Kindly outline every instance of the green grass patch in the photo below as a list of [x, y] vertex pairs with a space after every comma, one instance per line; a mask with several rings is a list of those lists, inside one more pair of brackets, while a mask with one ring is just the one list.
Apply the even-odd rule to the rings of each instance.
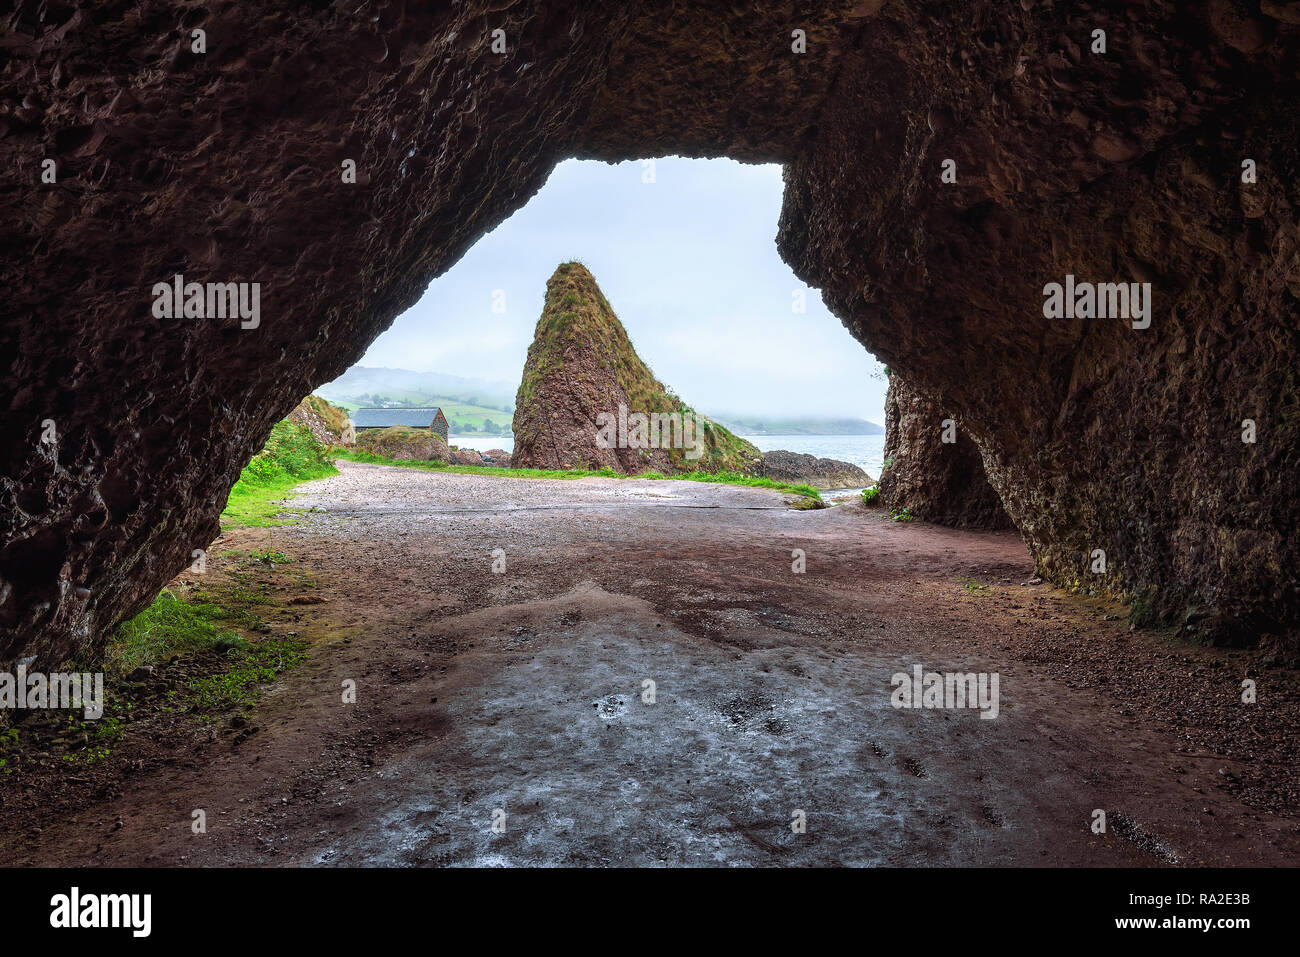
[[1131, 597], [1131, 601], [1128, 618], [1129, 622], [1137, 628], [1149, 628], [1160, 624], [1160, 616], [1156, 606], [1154, 589], [1147, 589], [1142, 592]]
[[65, 753], [60, 756], [60, 761], [68, 765], [93, 764], [110, 756], [112, 747], [124, 736], [126, 724], [123, 718], [106, 713], [96, 721], [87, 721], [75, 714], [67, 716], [67, 731], [75, 737], [80, 735], [84, 742], [82, 748]]
[[120, 677], [143, 665], [161, 666], [175, 657], [199, 653], [220, 655], [218, 671], [189, 679], [190, 709], [204, 717], [250, 703], [257, 697], [260, 687], [303, 659], [308, 642], [295, 638], [270, 637], [250, 639], [223, 625], [234, 621], [257, 630], [267, 627], [243, 605], [269, 603], [269, 599], [257, 590], [233, 587], [222, 594], [221, 605], [210, 601], [186, 602], [165, 589], [146, 610], [119, 627], [105, 654], [105, 670]]
[[826, 508], [831, 506], [819, 497], [815, 499], [801, 496], [789, 503], [790, 507], [799, 510], [810, 510]]
[[248, 554], [254, 561], [270, 565], [288, 564], [293, 562], [293, 559], [281, 551], [266, 550], [259, 552], [251, 549]]
[[[96, 720], [87, 720], [79, 708], [69, 713], [44, 713], [18, 727], [0, 726], [0, 779], [28, 765], [37, 768], [50, 757], [69, 770], [97, 763], [111, 757], [132, 721], [158, 713], [181, 712], [207, 722], [256, 700], [264, 686], [304, 659], [309, 642], [291, 636], [246, 637], [229, 627], [229, 622], [250, 620], [268, 628], [232, 599], [240, 591], [247, 591], [249, 600], [268, 601], [254, 589], [218, 589], [201, 599], [187, 601], [164, 589], [145, 611], [118, 626], [99, 662], [71, 661], [61, 666], [62, 671], [105, 671], [104, 714]], [[138, 684], [125, 676], [143, 665], [153, 666], [153, 678]], [[155, 683], [160, 676], [167, 685], [162, 689]]]
[[327, 448], [315, 439], [307, 427], [288, 421], [281, 421], [274, 426], [265, 447], [245, 467], [231, 491], [221, 519], [223, 529], [239, 527], [283, 525], [293, 520], [277, 518], [282, 513], [288, 511], [282, 503], [286, 495], [298, 483], [338, 473]]
[[970, 577], [960, 577], [956, 580], [963, 583], [963, 587], [966, 592], [977, 593], [987, 591], [989, 586], [985, 585]]
[[[489, 420], [501, 433], [510, 434], [514, 413], [466, 403], [453, 401], [445, 401], [438, 405], [448, 420], [452, 432], [464, 431], [466, 425], [472, 425], [476, 431], [482, 431], [483, 420]], [[497, 434], [488, 432], [483, 434]]]
[[170, 590], [163, 590], [149, 607], [133, 618], [121, 624], [105, 651], [104, 668], [112, 674], [124, 675], [141, 666], [160, 664], [174, 655], [203, 650], [223, 651], [246, 643], [239, 634], [217, 624], [233, 617], [227, 609], [212, 603], [190, 603], [180, 600]]
[[19, 729], [14, 727], [0, 727], [0, 775], [9, 775], [13, 773], [13, 769], [10, 765], [12, 760], [11, 753], [20, 749], [21, 745]]
[[217, 674], [191, 679], [189, 683], [195, 709], [203, 718], [210, 718], [218, 713], [251, 704], [260, 694], [261, 686], [273, 682], [278, 675], [304, 660], [307, 642], [299, 639], [273, 638], [243, 645], [226, 653], [231, 662], [229, 670]]
[[[820, 502], [822, 498], [817, 490], [807, 484], [794, 484], [782, 482], [768, 478], [751, 476], [725, 470], [717, 472], [690, 472], [667, 474], [655, 472], [646, 472], [631, 476], [624, 476], [616, 472], [615, 477], [660, 480], [681, 480], [762, 488], [768, 488], [800, 496]], [[511, 470], [501, 470], [507, 472]]]

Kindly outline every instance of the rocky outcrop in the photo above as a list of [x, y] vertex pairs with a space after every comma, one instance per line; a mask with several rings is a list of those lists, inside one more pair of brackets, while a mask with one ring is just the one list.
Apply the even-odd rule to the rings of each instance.
[[761, 476], [780, 481], [795, 484], [806, 484], [818, 489], [827, 490], [868, 487], [876, 482], [863, 469], [851, 463], [783, 450], [774, 450], [762, 454]]
[[364, 429], [357, 433], [355, 448], [359, 451], [391, 459], [423, 461], [437, 461], [449, 464], [458, 463], [457, 453], [453, 452], [439, 435], [429, 430], [405, 426], [392, 426], [381, 429]]
[[291, 421], [298, 423], [309, 429], [318, 442], [328, 446], [335, 445], [352, 445], [355, 441], [355, 432], [345, 410], [332, 404], [316, 395], [309, 395], [302, 400], [287, 417]]
[[[1300, 194], [1296, 67], [1300, 30], [1284, 3], [997, 4], [969, 2], [688, 5], [514, 2], [218, 5], [110, 0], [93, 4], [23, 4], [5, 19], [0, 97], [0, 283], [5, 293], [0, 345], [0, 485], [0, 662], [35, 653], [45, 663], [94, 646], [214, 538], [226, 492], [277, 421], [314, 387], [338, 376], [477, 239], [527, 201], [562, 157], [614, 160], [673, 154], [784, 162], [786, 193], [777, 243], [782, 255], [857, 337], [923, 395], [937, 397], [982, 450], [986, 472], [1047, 578], [1143, 601], [1157, 614], [1229, 638], [1287, 631], [1300, 624], [1300, 507], [1293, 490], [1299, 434]], [[1043, 316], [1043, 287], [1067, 279], [1151, 283], [1152, 323]], [[199, 283], [260, 283], [258, 319], [164, 317], [151, 290], [179, 275]], [[1089, 570], [1096, 549], [1109, 557], [1104, 574]]]
[[454, 449], [452, 455], [456, 464], [480, 466], [484, 464], [482, 454], [473, 449]]
[[578, 262], [561, 264], [547, 283], [545, 302], [527, 358], [515, 404], [513, 465], [520, 468], [561, 469], [569, 468], [612, 469], [623, 473], [701, 471], [756, 472], [761, 457], [754, 446], [695, 412], [659, 382], [636, 353], [623, 327], [588, 270]]
[[[1287, 488], [1300, 447], [1300, 327], [1294, 321], [1300, 298], [1300, 178], [1300, 118], [1295, 113], [1297, 27], [1227, 0], [1211, 0], [1195, 7], [1022, 4], [1018, 7], [888, 5], [842, 64], [836, 89], [819, 116], [818, 144], [788, 166], [779, 248], [853, 333], [922, 395], [938, 399], [982, 451], [986, 474], [1031, 550], [1039, 574], [1065, 587], [1119, 596], [1215, 640], [1252, 640], [1262, 633], [1294, 632], [1300, 620], [1300, 503]], [[1073, 278], [1092, 283], [1150, 283], [1151, 320], [1045, 316], [1045, 287]], [[947, 159], [957, 182], [941, 179]], [[1090, 38], [1105, 33], [1104, 53]]]
[[880, 502], [892, 510], [907, 510], [917, 518], [942, 525], [990, 529], [1012, 528], [1012, 521], [986, 478], [981, 451], [944, 407], [914, 392], [896, 373], [891, 375], [886, 402], [885, 464], [879, 483]]
[[512, 458], [511, 454], [501, 449], [492, 449], [482, 453], [482, 457], [484, 464], [496, 467], [505, 468], [511, 467]]

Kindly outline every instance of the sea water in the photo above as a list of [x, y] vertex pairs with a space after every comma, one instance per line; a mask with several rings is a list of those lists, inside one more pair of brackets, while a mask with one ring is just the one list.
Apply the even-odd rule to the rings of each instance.
[[884, 435], [752, 435], [744, 437], [762, 451], [784, 450], [847, 462], [861, 467], [874, 479], [878, 479], [883, 462]]

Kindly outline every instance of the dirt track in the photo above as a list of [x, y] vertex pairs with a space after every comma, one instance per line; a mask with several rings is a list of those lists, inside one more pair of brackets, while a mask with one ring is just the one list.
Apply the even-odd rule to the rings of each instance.
[[[857, 504], [819, 511], [792, 511], [777, 492], [682, 482], [514, 480], [342, 464], [342, 475], [310, 484], [295, 505], [318, 507], [301, 526], [231, 533], [220, 548], [279, 548], [320, 575], [329, 602], [313, 609], [322, 639], [256, 706], [257, 734], [218, 741], [195, 767], [159, 766], [130, 777], [116, 794], [40, 831], [19, 863], [86, 864], [1034, 865], [1295, 864], [1300, 858], [1294, 775], [1295, 673], [1260, 673], [1260, 705], [1239, 704], [1242, 674], [1256, 675], [1257, 655], [1180, 647], [1167, 634], [1130, 633], [1120, 608], [1026, 583], [1033, 569], [1016, 533], [973, 533], [892, 521]], [[983, 721], [975, 710], [897, 710], [890, 705], [892, 674], [924, 670], [999, 673], [1000, 715]], [[190, 833], [193, 808], [207, 810], [208, 834]], [[358, 704], [340, 703], [344, 680], [358, 682]], [[1096, 808], [1108, 812], [1106, 835], [1089, 831]], [[792, 572], [793, 549], [806, 552], [806, 574]], [[794, 809], [806, 812], [806, 834], [790, 829]], [[643, 681], [654, 681], [655, 703], [642, 701]], [[504, 834], [492, 831], [495, 810], [505, 810]]]

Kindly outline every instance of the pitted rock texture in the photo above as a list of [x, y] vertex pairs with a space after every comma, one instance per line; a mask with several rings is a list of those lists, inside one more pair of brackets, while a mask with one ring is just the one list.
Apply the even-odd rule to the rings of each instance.
[[[892, 374], [885, 406], [885, 464], [879, 483], [881, 502], [892, 510], [907, 510], [915, 517], [938, 524], [959, 527], [1002, 529], [1012, 527], [1012, 522], [985, 476], [981, 452], [944, 408], [909, 389], [897, 374]], [[945, 442], [946, 435], [955, 441]]]
[[875, 483], [870, 475], [860, 467], [847, 462], [784, 450], [773, 450], [762, 454], [761, 475], [775, 480], [797, 484], [802, 483], [824, 490], [864, 488]]
[[[1267, 632], [1293, 632], [1300, 616], [1300, 551], [1294, 478], [1300, 441], [1300, 321], [1299, 177], [1296, 26], [1227, 0], [1198, 4], [1056, 5], [888, 5], [841, 61], [838, 80], [819, 117], [817, 143], [788, 166], [779, 248], [857, 337], [919, 392], [946, 407], [983, 451], [986, 473], [1031, 550], [1040, 574], [1061, 585], [1134, 599], [1163, 619], [1189, 623], [1209, 638], [1249, 641]], [[1143, 331], [1120, 319], [1044, 320], [1042, 288], [1071, 274], [1093, 282], [1151, 282], [1155, 302], [1151, 326]], [[1094, 29], [1106, 30], [1108, 52], [1093, 54], [1089, 41]], [[941, 183], [942, 160], [956, 162], [957, 184]], [[1246, 418], [1260, 424], [1255, 444], [1241, 441]], [[1247, 158], [1261, 171], [1255, 184], [1241, 182]], [[1105, 574], [1090, 571], [1096, 549], [1108, 555]]]
[[[82, 5], [21, 0], [0, 29], [0, 242], [4, 249], [0, 392], [0, 662], [35, 653], [45, 663], [95, 646], [215, 536], [226, 492], [272, 426], [316, 385], [336, 377], [477, 238], [527, 201], [560, 158], [625, 159], [674, 153], [786, 162], [786, 194], [777, 246], [857, 337], [921, 392], [950, 408], [984, 451], [988, 473], [1046, 575], [1066, 585], [1086, 577], [1089, 551], [1105, 547], [1111, 562], [1095, 586], [1232, 636], [1293, 628], [1300, 619], [1296, 517], [1298, 228], [1297, 27], [1290, 3], [1029, 4], [860, 2], [726, 5], [505, 2], [313, 4], [108, 0]], [[1098, 320], [1043, 320], [1041, 288], [1065, 276], [1153, 282], [1156, 307], [1151, 329]], [[194, 282], [260, 282], [261, 324], [154, 317], [152, 287], [179, 274]], [[957, 184], [940, 183], [943, 159], [956, 160]], [[807, 31], [807, 53], [791, 52], [794, 28]], [[1242, 160], [1257, 163], [1258, 183], [1241, 182]], [[1259, 424], [1256, 443], [1240, 441], [1245, 418]], [[492, 30], [505, 30], [507, 52], [491, 52]], [[1093, 30], [1106, 30], [1106, 53], [1091, 52]], [[194, 53], [190, 32], [202, 28], [207, 50]], [[356, 183], [343, 182], [344, 161], [356, 161]]]

